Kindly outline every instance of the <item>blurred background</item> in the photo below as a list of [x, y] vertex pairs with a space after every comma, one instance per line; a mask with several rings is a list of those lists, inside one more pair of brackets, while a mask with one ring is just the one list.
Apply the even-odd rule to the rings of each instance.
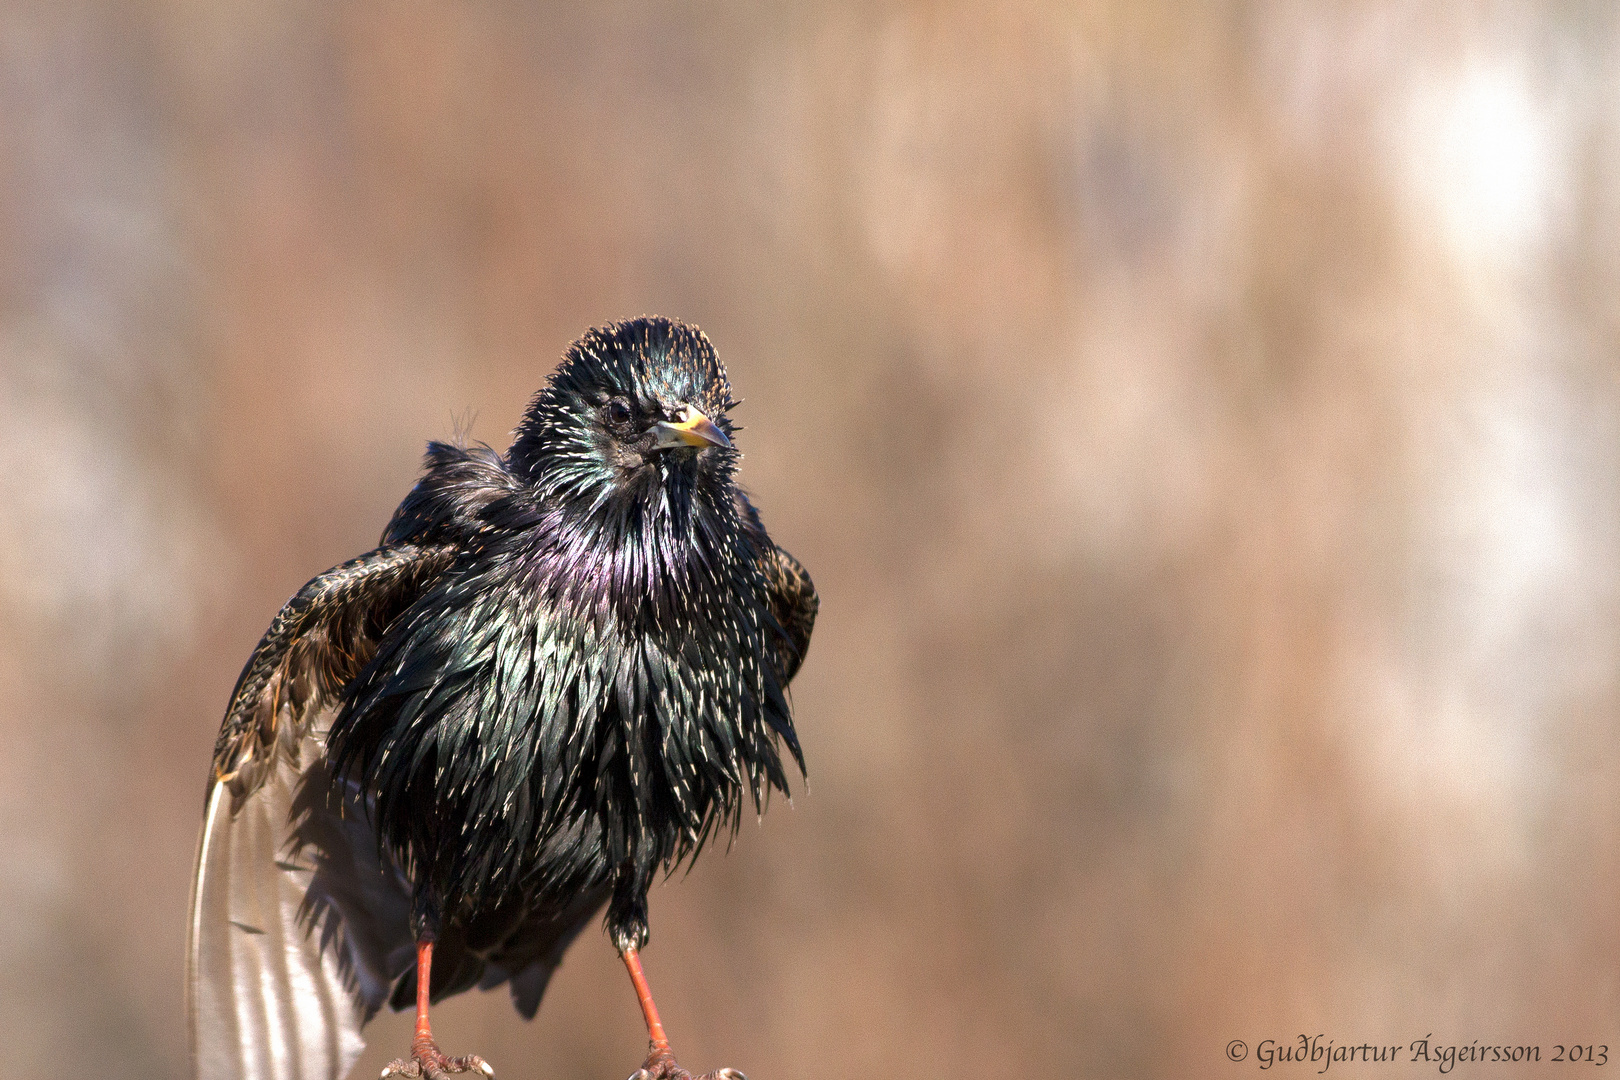
[[[0, 1035], [8, 1060], [67, 1076], [173, 1078], [187, 1069], [181, 987], [184, 910], [213, 737], [237, 672], [278, 606], [310, 576], [371, 546], [416, 472], [424, 443], [462, 428], [498, 447], [569, 341], [593, 324], [655, 311], [700, 323], [720, 350], [743, 405], [743, 475], [776, 538], [814, 573], [823, 611], [795, 697], [812, 786], [654, 893], [649, 974], [685, 1065], [738, 1065], [758, 1080], [823, 1077], [1238, 1075], [1225, 1044], [1321, 1033], [1341, 1043], [1620, 1042], [1620, 11], [1605, 3], [1426, 5], [1407, 2], [541, 5], [498, 0], [13, 0], [0, 10]], [[447, 1050], [483, 1052], [504, 1076], [615, 1080], [639, 1064], [646, 1039], [623, 968], [594, 929], [575, 946], [532, 1025], [499, 994], [466, 994], [435, 1014]], [[407, 1017], [383, 1017], [354, 1076], [370, 1077], [409, 1040]]]

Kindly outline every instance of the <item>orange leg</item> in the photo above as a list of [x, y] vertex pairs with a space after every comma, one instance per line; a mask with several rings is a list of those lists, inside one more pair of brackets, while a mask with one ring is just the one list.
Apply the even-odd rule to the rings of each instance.
[[669, 1049], [669, 1043], [646, 979], [640, 963], [637, 949], [631, 948], [623, 951], [622, 958], [628, 970], [640, 1004], [648, 1030], [650, 1041], [655, 1048]]
[[417, 943], [417, 982], [416, 1025], [409, 1059], [395, 1059], [382, 1072], [382, 1078], [399, 1077], [409, 1080], [441, 1080], [451, 1074], [476, 1071], [493, 1078], [493, 1069], [481, 1058], [475, 1055], [452, 1058], [446, 1057], [438, 1047], [432, 1035], [429, 1018], [431, 991], [431, 967], [433, 944], [432, 939], [422, 939]]
[[[621, 956], [627, 968], [645, 1019], [651, 1045], [648, 1057], [642, 1068], [632, 1075], [631, 1080], [694, 1080], [690, 1073], [680, 1067], [674, 1057], [635, 948], [622, 950]], [[746, 1076], [736, 1069], [725, 1068], [706, 1074], [695, 1080], [747, 1080]]]
[[429, 1048], [437, 1049], [432, 1035], [429, 1017], [433, 941], [424, 940], [417, 943], [417, 982], [416, 1021], [412, 1049], [413, 1056], [419, 1056]]

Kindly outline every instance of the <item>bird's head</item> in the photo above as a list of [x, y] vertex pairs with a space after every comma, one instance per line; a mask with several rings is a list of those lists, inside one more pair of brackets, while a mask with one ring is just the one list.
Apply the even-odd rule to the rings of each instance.
[[694, 326], [650, 316], [593, 330], [574, 343], [524, 416], [509, 453], [509, 466], [533, 485], [544, 503], [592, 516], [614, 506], [685, 515], [694, 496], [708, 496], [712, 506], [728, 493], [737, 457], [726, 412], [735, 404], [724, 370], [706, 336]]

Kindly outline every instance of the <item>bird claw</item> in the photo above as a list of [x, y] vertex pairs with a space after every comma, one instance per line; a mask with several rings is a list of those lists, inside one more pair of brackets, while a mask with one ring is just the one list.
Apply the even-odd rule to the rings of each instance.
[[489, 1080], [493, 1080], [495, 1074], [491, 1065], [479, 1056], [473, 1055], [452, 1058], [447, 1057], [433, 1045], [425, 1049], [415, 1047], [410, 1058], [395, 1059], [382, 1070], [380, 1080], [448, 1080], [453, 1074], [478, 1073]]
[[723, 1068], [695, 1077], [677, 1063], [671, 1051], [665, 1047], [658, 1047], [651, 1052], [643, 1066], [626, 1080], [747, 1080], [746, 1075], [739, 1070], [732, 1068]]

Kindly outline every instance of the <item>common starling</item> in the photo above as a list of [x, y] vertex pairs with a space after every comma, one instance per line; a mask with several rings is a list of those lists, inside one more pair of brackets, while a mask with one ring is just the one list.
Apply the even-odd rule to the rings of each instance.
[[479, 1056], [445, 1057], [430, 1034], [429, 1003], [468, 988], [507, 985], [517, 1011], [531, 1018], [566, 947], [605, 905], [607, 933], [630, 971], [652, 1044], [638, 1080], [682, 1079], [638, 961], [648, 938], [647, 891], [656, 874], [692, 859], [717, 832], [735, 831], [746, 804], [760, 812], [772, 788], [788, 791], [780, 746], [804, 769], [786, 692], [806, 649], [819, 602], [807, 572], [772, 541], [734, 479], [730, 385], [708, 339], [691, 325], [650, 317], [591, 331], [574, 344], [524, 414], [509, 450], [429, 443], [423, 474], [395, 512], [376, 549], [313, 578], [277, 614], [239, 677], [217, 741], [191, 903], [187, 969], [193, 1058], [201, 1080], [338, 1080], [364, 1048], [360, 1029], [384, 1003], [417, 1010], [410, 1057], [394, 1061], [383, 1074], [427, 1078], [490, 1068]]

